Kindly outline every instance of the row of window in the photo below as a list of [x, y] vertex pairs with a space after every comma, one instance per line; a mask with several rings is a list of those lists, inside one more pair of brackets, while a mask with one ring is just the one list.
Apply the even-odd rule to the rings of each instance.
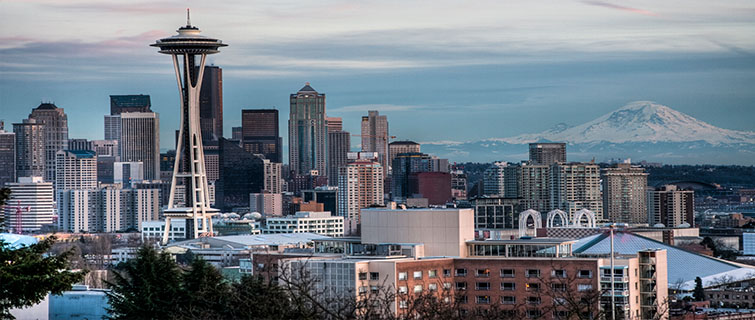
[[[512, 282], [501, 282], [500, 285], [500, 290], [505, 291], [512, 291], [516, 290], [516, 283]], [[475, 289], [481, 291], [486, 291], [491, 289], [491, 285], [490, 282], [476, 282]], [[538, 291], [542, 288], [540, 283], [526, 283], [525, 286], [526, 291]], [[551, 285], [553, 291], [566, 291], [567, 287], [566, 283], [555, 283]], [[587, 291], [592, 290], [592, 284], [578, 284], [577, 288], [579, 292], [580, 291]], [[456, 282], [456, 290], [467, 290], [467, 282]]]

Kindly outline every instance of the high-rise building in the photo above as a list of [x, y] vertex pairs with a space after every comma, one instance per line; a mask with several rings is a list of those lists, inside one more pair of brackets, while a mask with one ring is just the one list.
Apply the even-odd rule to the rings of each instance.
[[409, 180], [409, 190], [413, 197], [418, 197], [427, 199], [429, 205], [444, 205], [452, 200], [451, 183], [451, 174], [447, 172], [418, 172], [410, 175]]
[[219, 159], [220, 177], [216, 182], [216, 202], [217, 208], [230, 211], [238, 207], [247, 207], [249, 204], [249, 195], [253, 193], [262, 193], [265, 185], [265, 166], [264, 159], [245, 151], [236, 143], [230, 140], [222, 138], [220, 141], [220, 155]]
[[537, 165], [529, 163], [524, 163], [519, 166], [511, 168], [517, 170], [513, 174], [518, 181], [516, 182], [517, 192], [516, 197], [522, 198], [522, 210], [532, 209], [541, 212], [547, 212], [554, 208], [551, 206], [550, 189], [551, 188], [550, 173], [551, 167], [546, 165]]
[[343, 121], [341, 117], [326, 117], [328, 132], [332, 132], [343, 131]]
[[144, 166], [144, 178], [148, 180], [155, 180], [160, 178], [159, 118], [158, 113], [148, 112], [128, 112], [120, 115], [122, 125], [121, 129], [120, 148], [120, 157], [122, 162], [142, 162]]
[[338, 203], [338, 215], [345, 217], [344, 226], [346, 234], [357, 234], [360, 221], [360, 215], [361, 209], [376, 205], [381, 206], [384, 204], [383, 181], [383, 169], [379, 162], [374, 158], [361, 159], [358, 155], [350, 157], [354, 160], [339, 168], [338, 189], [337, 197]]
[[467, 177], [463, 170], [455, 169], [450, 172], [451, 176], [451, 184], [452, 198], [455, 200], [467, 200]]
[[326, 211], [331, 212], [333, 216], [339, 216], [338, 212], [337, 199], [338, 188], [334, 186], [327, 186], [323, 187], [318, 187], [311, 190], [302, 190], [303, 198], [303, 202], [317, 203], [321, 203], [323, 206], [323, 210]]
[[539, 165], [551, 165], [555, 163], [561, 163], [566, 162], [566, 143], [529, 143], [529, 159], [532, 164]]
[[120, 152], [118, 143], [118, 139], [113, 140], [91, 140], [91, 150], [95, 151], [98, 157], [103, 156], [120, 157]]
[[123, 189], [115, 187], [90, 190], [67, 190], [59, 192], [58, 200], [59, 222], [59, 229], [68, 232], [112, 232], [125, 231], [131, 229], [141, 230], [142, 222], [158, 220], [160, 210], [160, 198], [158, 189]]
[[604, 217], [611, 222], [622, 223], [643, 224], [648, 222], [647, 205], [647, 185], [648, 175], [642, 167], [632, 165], [628, 163], [622, 163], [613, 168], [605, 168], [602, 174], [603, 192], [603, 201]]
[[134, 183], [138, 183], [143, 182], [144, 178], [143, 177], [143, 164], [140, 162], [114, 162], [113, 178], [113, 182], [121, 184], [123, 188], [130, 188]]
[[231, 139], [239, 142], [240, 144], [243, 138], [243, 127], [232, 127], [232, 137]]
[[481, 230], [486, 229], [514, 229], [518, 228], [518, 215], [522, 210], [521, 199], [494, 196], [490, 197], [481, 197], [472, 199], [471, 202], [474, 209], [475, 220], [475, 229]]
[[242, 125], [241, 142], [245, 150], [250, 153], [263, 155], [267, 159], [273, 162], [282, 163], [282, 140], [279, 133], [279, 113], [277, 109], [246, 109], [242, 111]]
[[290, 95], [289, 138], [289, 161], [290, 169], [295, 175], [304, 174], [316, 169], [320, 174], [327, 177], [327, 149], [327, 132], [325, 94], [318, 93], [307, 83], [296, 93]]
[[690, 190], [681, 190], [675, 185], [667, 185], [655, 190], [647, 190], [647, 201], [648, 223], [651, 225], [662, 224], [667, 227], [676, 227], [684, 223], [694, 226], [694, 191]]
[[249, 202], [251, 212], [258, 212], [264, 217], [281, 216], [283, 215], [282, 206], [282, 194], [278, 193], [269, 193], [266, 192], [262, 193], [254, 193], [250, 194], [250, 204]]
[[263, 192], [266, 192], [278, 194], [282, 193], [282, 167], [281, 163], [273, 162], [267, 159], [262, 159], [264, 170], [264, 177]]
[[591, 163], [578, 163], [558, 163], [551, 166], [550, 177], [550, 181], [551, 205], [553, 209], [560, 209], [567, 213], [570, 220], [574, 217], [575, 213], [581, 209], [588, 209], [594, 213], [596, 219], [601, 220], [603, 216], [603, 201], [600, 188], [600, 168], [597, 164]]
[[59, 108], [52, 103], [42, 103], [36, 108], [32, 110], [29, 119], [34, 119], [39, 123], [44, 123], [45, 141], [45, 180], [54, 182], [56, 175], [55, 164], [57, 151], [62, 150], [67, 148], [68, 140], [68, 128], [67, 117], [63, 108]]
[[342, 130], [335, 131], [331, 131], [329, 126], [328, 139], [328, 165], [329, 169], [328, 184], [334, 186], [338, 184], [338, 177], [339, 171], [337, 169], [347, 164], [347, 155], [350, 151], [350, 133]]
[[145, 113], [152, 112], [150, 96], [148, 95], [138, 94], [140, 95], [110, 95], [110, 115], [119, 115], [123, 113], [134, 112], [138, 112]]
[[57, 174], [55, 186], [57, 192], [74, 189], [81, 190], [89, 190], [98, 188], [97, 179], [97, 158], [95, 152], [90, 150], [61, 150], [56, 153], [56, 164], [55, 166]]
[[370, 110], [367, 116], [362, 116], [361, 127], [361, 143], [363, 152], [378, 152], [378, 161], [384, 169], [384, 176], [387, 175], [390, 164], [388, 164], [388, 154], [389, 126], [387, 116], [383, 115], [379, 115], [378, 111]]
[[392, 197], [396, 200], [404, 200], [412, 196], [409, 186], [409, 181], [411, 174], [421, 172], [449, 172], [448, 159], [440, 159], [436, 157], [421, 153], [402, 153], [397, 155], [392, 166]]
[[491, 166], [486, 169], [483, 174], [483, 194], [490, 196], [506, 196], [505, 191], [505, 173], [504, 169], [509, 165], [505, 162], [494, 162]]
[[46, 155], [45, 150], [45, 146], [46, 136], [44, 130], [44, 124], [33, 119], [24, 119], [22, 123], [13, 123], [15, 137], [16, 163], [16, 175], [19, 177], [44, 177], [46, 171], [45, 169], [46, 163], [45, 159]]
[[45, 182], [42, 177], [19, 177], [17, 182], [12, 182], [5, 185], [12, 191], [4, 209], [5, 225], [7, 230], [19, 233], [39, 231], [43, 225], [52, 224], [55, 216], [54, 207], [54, 203], [53, 186], [52, 182]]
[[220, 67], [212, 65], [204, 67], [204, 71], [199, 100], [199, 111], [201, 133], [203, 141], [216, 141], [223, 136], [223, 93], [222, 70]]
[[68, 143], [66, 149], [69, 150], [94, 150], [91, 141], [84, 139], [74, 138], [76, 139], [68, 139]]
[[116, 141], [120, 140], [121, 134], [121, 119], [120, 115], [104, 115], [104, 139], [107, 140], [116, 140]]
[[403, 153], [420, 153], [420, 144], [412, 141], [396, 141], [389, 143], [389, 162], [392, 167], [393, 162], [397, 155]]
[[14, 133], [5, 131], [3, 128], [2, 122], [0, 120], [0, 189], [7, 183], [16, 182], [16, 142]]

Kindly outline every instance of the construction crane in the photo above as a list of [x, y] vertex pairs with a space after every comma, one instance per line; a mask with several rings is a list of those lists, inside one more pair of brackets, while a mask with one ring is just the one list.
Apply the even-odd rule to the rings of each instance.
[[18, 234], [22, 234], [23, 229], [22, 224], [22, 213], [25, 212], [29, 212], [30, 210], [30, 206], [22, 207], [20, 201], [18, 201], [17, 206], [13, 207], [7, 207], [10, 209], [14, 209], [16, 210], [15, 221], [16, 224], [14, 232]]

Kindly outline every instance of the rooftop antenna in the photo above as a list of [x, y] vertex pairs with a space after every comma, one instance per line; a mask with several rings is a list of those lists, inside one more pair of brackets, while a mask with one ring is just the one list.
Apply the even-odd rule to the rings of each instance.
[[187, 26], [191, 26], [190, 19], [190, 10], [191, 9], [187, 8]]

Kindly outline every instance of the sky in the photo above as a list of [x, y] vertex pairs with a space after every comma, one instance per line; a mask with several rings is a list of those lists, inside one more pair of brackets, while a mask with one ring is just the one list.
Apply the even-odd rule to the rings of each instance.
[[275, 107], [281, 111], [281, 133], [287, 141], [288, 97], [308, 82], [326, 97], [328, 116], [343, 117], [345, 130], [358, 134], [361, 116], [374, 109], [388, 115], [392, 136], [418, 141], [468, 141], [543, 131], [559, 123], [579, 125], [636, 100], [652, 100], [722, 128], [754, 131], [755, 122], [755, 1], [391, 1], [143, 1], [79, 0], [0, 0], [0, 117], [9, 129], [42, 101], [52, 101], [68, 113], [70, 138], [103, 139], [103, 116], [109, 112], [109, 94], [149, 94], [161, 120], [161, 149], [173, 148], [173, 132], [178, 128], [179, 100], [171, 59], [148, 45], [159, 38], [173, 35], [178, 27], [186, 23], [185, 8], [191, 8], [191, 22], [206, 35], [230, 44], [207, 61], [223, 68], [225, 136], [230, 137], [231, 127], [240, 125], [241, 109]]

